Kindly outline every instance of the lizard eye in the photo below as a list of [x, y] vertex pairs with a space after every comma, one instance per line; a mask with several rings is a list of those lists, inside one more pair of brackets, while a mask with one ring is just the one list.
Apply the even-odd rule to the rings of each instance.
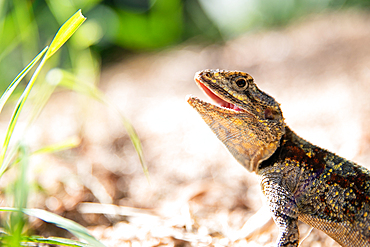
[[246, 85], [246, 80], [244, 78], [240, 78], [236, 80], [236, 82], [237, 86], [242, 88], [243, 87]]
[[234, 81], [234, 82], [237, 87], [236, 89], [239, 90], [245, 90], [248, 86], [247, 80], [245, 78], [241, 77], [237, 78]]

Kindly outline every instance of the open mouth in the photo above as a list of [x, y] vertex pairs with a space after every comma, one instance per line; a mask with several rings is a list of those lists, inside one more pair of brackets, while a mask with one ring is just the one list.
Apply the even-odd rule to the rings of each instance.
[[203, 84], [199, 78], [195, 78], [195, 80], [199, 86], [207, 96], [209, 96], [217, 105], [221, 107], [230, 109], [236, 111], [241, 111], [243, 110], [239, 108], [233, 104], [224, 100], [211, 91], [207, 86]]

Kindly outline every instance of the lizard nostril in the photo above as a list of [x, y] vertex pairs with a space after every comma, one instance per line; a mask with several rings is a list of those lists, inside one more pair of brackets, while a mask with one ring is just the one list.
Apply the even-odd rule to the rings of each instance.
[[208, 71], [204, 72], [203, 71], [202, 76], [205, 77], [210, 78], [211, 77], [211, 73]]

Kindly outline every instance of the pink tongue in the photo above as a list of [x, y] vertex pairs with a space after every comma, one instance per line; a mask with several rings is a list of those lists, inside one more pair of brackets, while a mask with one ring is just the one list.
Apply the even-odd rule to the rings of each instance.
[[222, 107], [228, 108], [231, 109], [238, 111], [241, 111], [241, 109], [234, 105], [230, 103], [225, 101], [216, 95], [202, 83], [198, 80], [197, 81], [198, 83], [204, 92], [216, 103]]

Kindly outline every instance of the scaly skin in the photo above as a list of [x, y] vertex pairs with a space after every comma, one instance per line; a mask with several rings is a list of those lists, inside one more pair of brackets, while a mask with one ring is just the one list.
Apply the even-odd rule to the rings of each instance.
[[195, 79], [200, 88], [218, 104], [216, 105], [205, 102], [193, 96], [188, 97], [188, 103], [196, 109], [203, 119], [236, 159], [248, 170], [256, 173], [260, 176], [261, 188], [267, 200], [273, 218], [279, 229], [279, 235], [276, 246], [285, 246], [294, 247], [299, 245], [298, 219], [326, 233], [341, 245], [347, 247], [357, 247], [370, 246], [370, 171], [356, 164], [319, 147], [313, 145], [299, 137], [286, 125], [279, 104], [270, 96], [258, 89], [252, 77], [246, 73], [237, 71], [205, 70], [197, 73]]

